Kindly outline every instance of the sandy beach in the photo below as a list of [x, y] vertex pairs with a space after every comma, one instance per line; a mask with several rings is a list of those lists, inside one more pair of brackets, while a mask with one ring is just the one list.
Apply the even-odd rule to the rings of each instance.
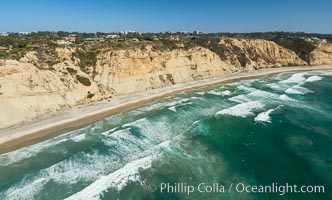
[[47, 139], [66, 132], [82, 127], [111, 115], [142, 106], [143, 105], [175, 94], [181, 92], [195, 89], [215, 84], [231, 82], [243, 79], [249, 79], [286, 72], [321, 70], [332, 70], [332, 66], [312, 66], [290, 67], [266, 69], [248, 72], [234, 73], [220, 77], [187, 83], [178, 84], [168, 87], [128, 95], [118, 96], [111, 99], [81, 106], [63, 112], [59, 112], [49, 117], [29, 121], [6, 128], [0, 130], [0, 153], [6, 152]]

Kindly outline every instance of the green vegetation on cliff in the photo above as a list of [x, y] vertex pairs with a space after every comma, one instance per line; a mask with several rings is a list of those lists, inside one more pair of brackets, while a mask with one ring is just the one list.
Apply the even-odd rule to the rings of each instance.
[[73, 55], [74, 56], [80, 59], [79, 64], [79, 65], [83, 71], [85, 71], [85, 67], [91, 66], [95, 66], [97, 61], [97, 55], [95, 51], [89, 51], [91, 50], [85, 51], [81, 50], [77, 50]]
[[76, 79], [82, 84], [85, 86], [91, 86], [91, 82], [90, 82], [89, 78], [83, 76], [77, 75], [76, 74]]
[[[208, 34], [176, 33], [130, 33], [126, 34], [112, 33], [91, 33], [65, 32], [61, 31], [57, 32], [49, 32], [33, 32], [29, 34], [9, 33], [8, 36], [0, 36], [0, 46], [9, 49], [0, 51], [0, 58], [18, 60], [22, 57], [29, 51], [36, 51], [39, 61], [40, 67], [51, 66], [60, 61], [56, 53], [55, 48], [61, 46], [69, 46], [77, 50], [73, 53], [73, 57], [79, 58], [79, 65], [83, 71], [87, 71], [87, 68], [96, 66], [97, 56], [99, 52], [105, 49], [109, 50], [130, 49], [138, 48], [143, 49], [148, 45], [153, 47], [153, 49], [161, 51], [180, 49], [188, 49], [197, 46], [201, 46], [207, 48], [216, 53], [223, 59], [225, 58], [227, 53], [231, 52], [235, 54], [241, 66], [245, 66], [249, 61], [242, 51], [234, 45], [231, 49], [224, 44], [219, 44], [220, 38], [224, 36], [233, 38], [252, 39], [263, 39], [275, 42], [279, 45], [293, 51], [303, 60], [309, 63], [309, 54], [315, 49], [317, 44], [323, 42], [332, 42], [332, 34], [313, 34], [297, 32], [296, 33], [284, 32], [248, 33], [212, 33]], [[254, 50], [248, 49], [251, 61], [256, 59]], [[91, 42], [84, 41], [89, 38]]]

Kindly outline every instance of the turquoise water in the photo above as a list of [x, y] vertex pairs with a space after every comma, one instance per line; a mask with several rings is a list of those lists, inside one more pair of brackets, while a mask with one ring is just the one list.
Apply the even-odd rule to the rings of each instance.
[[[332, 199], [332, 72], [305, 72], [301, 73], [288, 73], [252, 80], [245, 80], [224, 85], [220, 85], [184, 93], [150, 104], [140, 108], [109, 117], [81, 129], [70, 132], [37, 144], [0, 155], [0, 199], [162, 199]], [[324, 186], [324, 192], [293, 192], [283, 193], [280, 186], [278, 192], [241, 192], [241, 186], [271, 186], [272, 184], [282, 186], [286, 184], [301, 186]], [[182, 189], [175, 190], [176, 186], [183, 185]], [[188, 189], [195, 189], [188, 195]], [[168, 192], [165, 188], [168, 183]]]

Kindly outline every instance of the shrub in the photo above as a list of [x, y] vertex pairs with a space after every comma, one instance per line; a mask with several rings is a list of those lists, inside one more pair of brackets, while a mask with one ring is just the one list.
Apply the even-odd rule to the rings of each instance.
[[306, 61], [310, 61], [309, 56], [312, 51], [316, 48], [315, 45], [310, 42], [305, 41], [304, 39], [298, 38], [276, 38], [272, 40], [277, 43], [277, 44], [293, 51], [303, 60]]
[[89, 79], [89, 78], [83, 76], [77, 75], [76, 74], [76, 78], [79, 82], [85, 86], [90, 86], [91, 84], [90, 80]]
[[93, 93], [89, 93], [87, 96], [87, 98], [91, 99], [94, 95]]
[[58, 61], [54, 60], [48, 60], [45, 62], [49, 65], [47, 66], [52, 66], [59, 63]]
[[79, 66], [84, 69], [85, 67], [90, 66], [95, 66], [97, 61], [96, 52], [92, 51], [88, 51], [86, 52], [78, 50], [78, 51], [74, 53], [74, 56], [79, 58], [80, 59]]
[[76, 74], [77, 72], [78, 71], [72, 68], [68, 67], [65, 69], [71, 74]]
[[7, 54], [8, 53], [0, 51], [0, 58], [4, 58]]

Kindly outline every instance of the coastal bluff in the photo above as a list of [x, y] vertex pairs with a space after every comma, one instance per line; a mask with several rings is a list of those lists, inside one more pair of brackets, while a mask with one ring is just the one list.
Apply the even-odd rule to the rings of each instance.
[[298, 66], [332, 64], [332, 44], [320, 44], [311, 52], [309, 61], [302, 60], [296, 53], [273, 42], [261, 39], [251, 39], [221, 38], [218, 44], [218, 48], [214, 50], [197, 45], [193, 47], [161, 50], [148, 45], [143, 48], [120, 49], [102, 48], [96, 50], [96, 64], [82, 67], [80, 58], [76, 56], [77, 48], [65, 47], [56, 48], [56, 53], [60, 61], [54, 64], [45, 64], [40, 58], [35, 51], [28, 51], [21, 59], [0, 60], [0, 129], [29, 120], [40, 117], [44, 117], [59, 111], [63, 111], [81, 105], [108, 99], [112, 102], [112, 97], [166, 87], [171, 85], [216, 77], [236, 72], [251, 71], [257, 69], [287, 66]]

